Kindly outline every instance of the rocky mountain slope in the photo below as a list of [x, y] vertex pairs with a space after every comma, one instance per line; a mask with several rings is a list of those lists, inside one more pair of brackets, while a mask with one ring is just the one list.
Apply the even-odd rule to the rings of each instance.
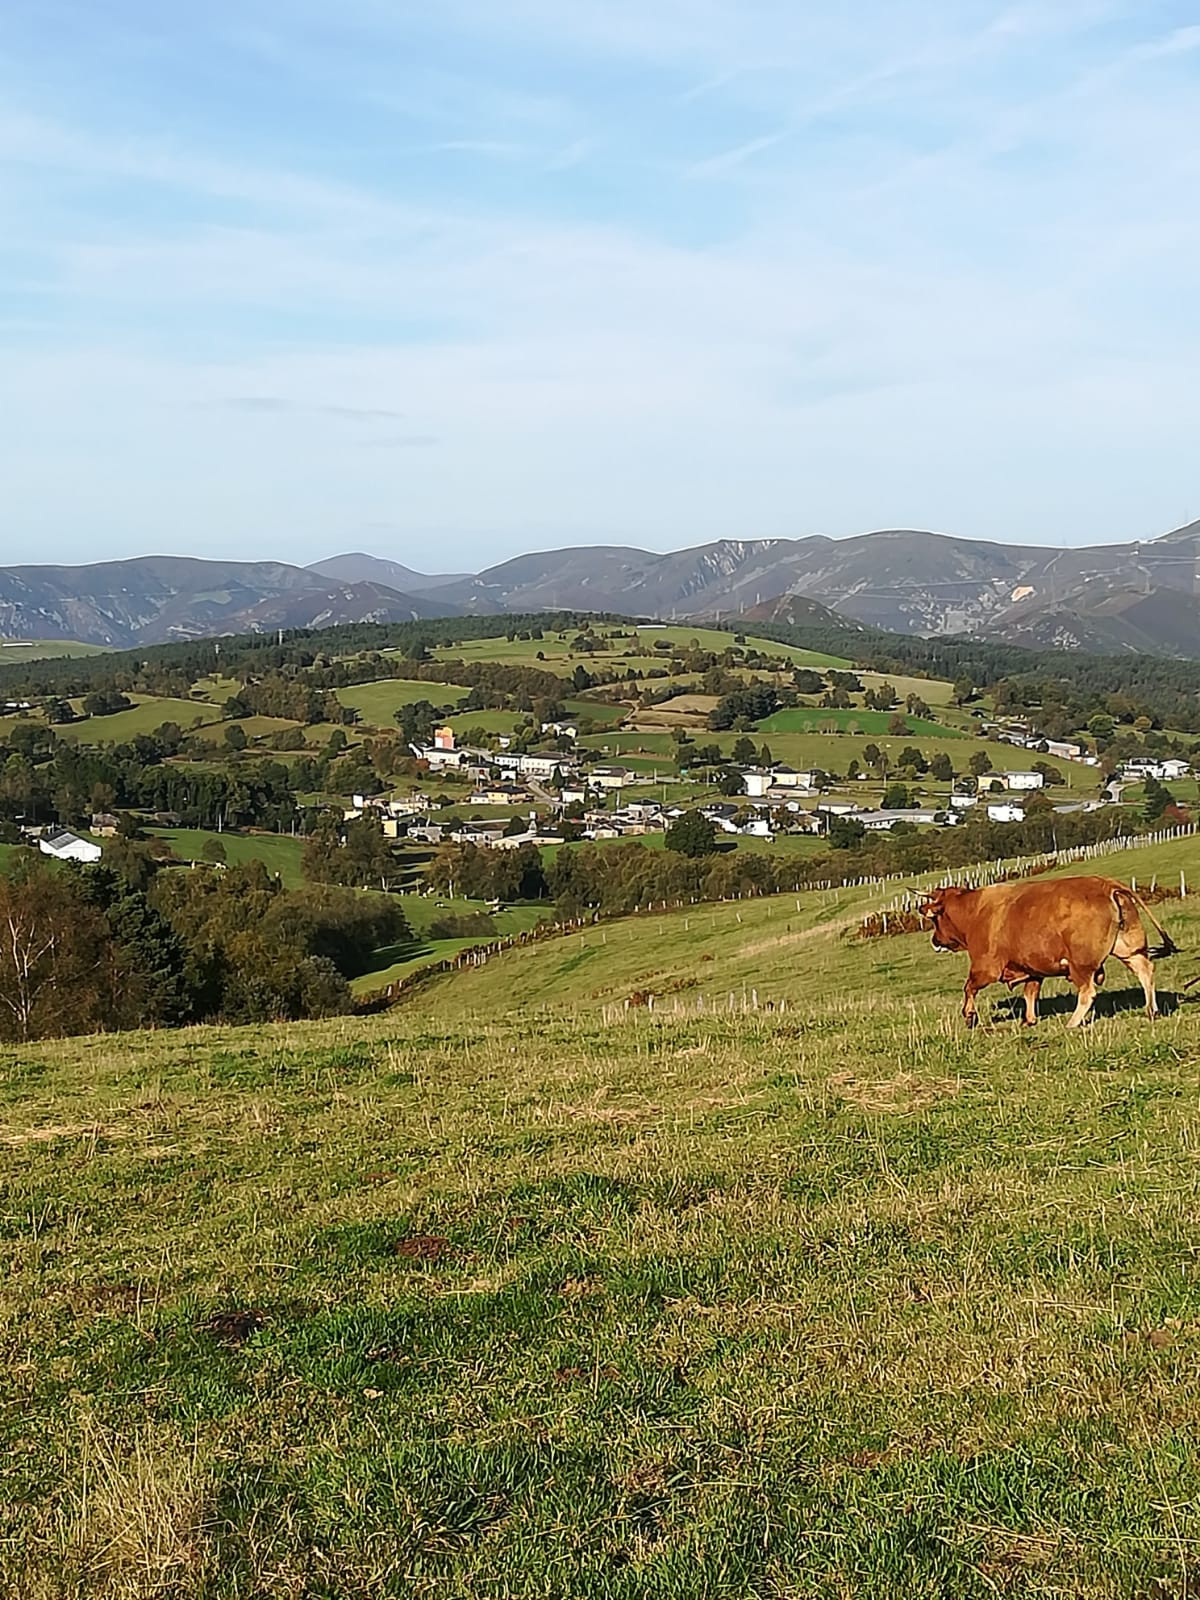
[[149, 557], [74, 567], [0, 567], [0, 638], [66, 639], [117, 647], [244, 631], [366, 620], [400, 620], [454, 614], [455, 608], [433, 599], [409, 595], [375, 584], [333, 584], [320, 574], [278, 562], [239, 563], [176, 557]]
[[453, 583], [465, 582], [470, 575], [464, 574], [428, 575], [399, 563], [360, 552], [352, 552], [311, 564], [306, 570], [341, 583], [374, 583], [411, 595], [425, 594]]
[[553, 609], [608, 611], [659, 618], [800, 619], [801, 600], [883, 630], [901, 633], [973, 635], [1040, 647], [1200, 656], [1200, 522], [1150, 541], [1067, 549], [981, 542], [915, 530], [887, 530], [836, 540], [817, 535], [797, 540], [725, 540], [663, 554], [622, 546], [579, 547], [524, 554], [472, 576], [422, 574], [398, 562], [359, 553], [345, 554], [306, 568], [271, 562], [237, 563], [160, 556], [80, 567], [0, 567], [0, 638], [65, 638], [116, 646], [247, 630]]

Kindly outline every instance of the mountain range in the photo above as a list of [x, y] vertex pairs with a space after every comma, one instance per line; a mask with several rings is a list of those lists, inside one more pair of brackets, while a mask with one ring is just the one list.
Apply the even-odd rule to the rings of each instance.
[[1200, 657], [1200, 521], [1151, 541], [1063, 548], [981, 542], [917, 530], [886, 530], [845, 538], [726, 540], [662, 554], [621, 546], [578, 547], [524, 554], [475, 574], [426, 574], [391, 560], [355, 551], [304, 567], [275, 562], [229, 562], [180, 557], [147, 557], [75, 567], [17, 566], [0, 568], [0, 639], [68, 638], [116, 647], [227, 633], [457, 615], [570, 609], [654, 617], [855, 622], [897, 633], [977, 636], [1035, 647]]

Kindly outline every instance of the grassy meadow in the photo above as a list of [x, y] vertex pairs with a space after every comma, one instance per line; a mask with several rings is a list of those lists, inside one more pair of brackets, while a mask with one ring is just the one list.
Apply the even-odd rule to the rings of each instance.
[[[1021, 1030], [998, 999], [973, 1037], [956, 1018], [962, 964], [915, 935], [862, 944], [845, 935], [879, 890], [741, 903], [627, 920], [509, 954], [370, 1019], [54, 1042], [0, 1050], [0, 1361], [0, 1594], [50, 1600], [426, 1597], [993, 1600], [997, 1596], [1185, 1600], [1200, 1569], [1200, 1289], [1196, 1285], [1198, 1012], [1184, 1004], [1152, 1026], [1133, 1008], [1114, 965], [1095, 1026], [1069, 1035], [1057, 996], [1038, 1031]], [[1195, 854], [1193, 843], [1114, 856], [1101, 870], [1172, 875]], [[1180, 945], [1196, 950], [1200, 905], [1163, 908]], [[636, 985], [659, 995], [654, 1013], [613, 1006]], [[1167, 991], [1197, 969], [1187, 956], [1159, 969]]]
[[70, 640], [48, 640], [20, 641], [0, 640], [0, 666], [60, 658], [77, 658], [106, 653], [107, 647]]
[[182, 861], [203, 861], [203, 850], [206, 843], [217, 839], [225, 850], [227, 862], [231, 865], [239, 865], [251, 861], [261, 861], [272, 874], [278, 876], [287, 888], [299, 888], [305, 882], [301, 869], [303, 839], [266, 833], [242, 833], [180, 828], [150, 828], [148, 833], [169, 843], [174, 854]]
[[415, 680], [385, 679], [335, 690], [336, 697], [342, 705], [357, 712], [365, 725], [391, 730], [395, 728], [394, 714], [400, 707], [425, 701], [439, 707], [457, 705], [471, 692], [463, 686]]

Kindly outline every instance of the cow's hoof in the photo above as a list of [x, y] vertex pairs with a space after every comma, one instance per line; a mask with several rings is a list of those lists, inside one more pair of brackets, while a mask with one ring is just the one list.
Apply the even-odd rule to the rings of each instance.
[[1037, 1026], [1037, 1018], [1032, 1019], [1027, 1017], [1022, 1019], [1023, 1025], [1030, 1028]]
[[978, 1015], [973, 1013], [965, 1018], [968, 1029], [972, 1029], [978, 1026], [979, 1020]]

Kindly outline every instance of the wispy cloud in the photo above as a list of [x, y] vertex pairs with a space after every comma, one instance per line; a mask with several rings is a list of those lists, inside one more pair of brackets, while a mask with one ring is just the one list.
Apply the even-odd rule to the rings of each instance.
[[7, 305], [0, 338], [6, 380], [0, 463], [30, 555], [85, 528], [87, 548], [162, 539], [162, 504], [178, 505], [177, 548], [199, 547], [217, 526], [242, 550], [281, 530], [274, 554], [324, 553], [339, 528], [381, 522], [445, 530], [447, 565], [476, 565], [538, 535], [669, 544], [730, 532], [839, 531], [897, 520], [1028, 539], [1154, 531], [1188, 501], [1199, 333], [1190, 282], [1200, 229], [1190, 204], [1200, 143], [1200, 27], [1183, 21], [1181, 0], [1138, 8], [1123, 0], [868, 0], [852, 14], [782, 0], [446, 0], [436, 8], [397, 7], [388, 0], [243, 0], [139, 13], [139, 37], [125, 38], [111, 12], [70, 1], [80, 30], [52, 36], [32, 6], [0, 66], [0, 263]]
[[686, 174], [692, 178], [720, 176], [742, 165], [756, 156], [781, 143], [786, 135], [781, 131], [745, 141], [689, 166]]

